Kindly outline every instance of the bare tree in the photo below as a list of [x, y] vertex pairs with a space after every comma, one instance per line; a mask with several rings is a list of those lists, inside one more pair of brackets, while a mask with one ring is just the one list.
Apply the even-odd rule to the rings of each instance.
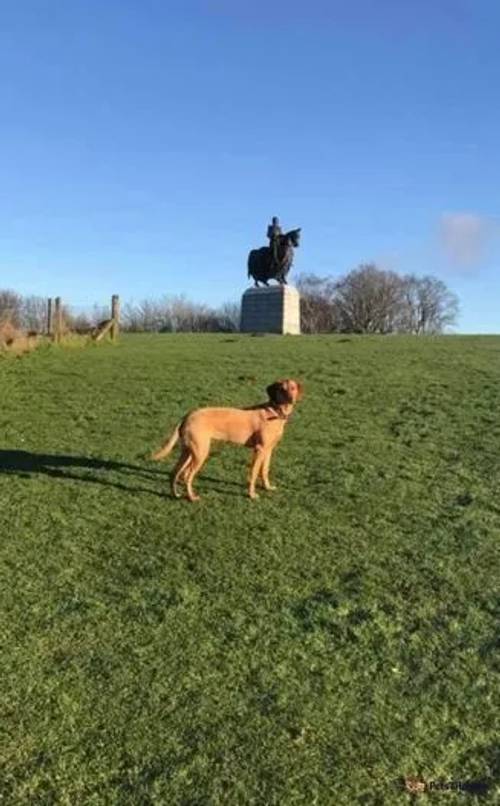
[[401, 277], [394, 272], [380, 269], [373, 264], [363, 264], [336, 282], [335, 287], [335, 300], [340, 321], [341, 330], [345, 332], [370, 333], [389, 333], [395, 331], [403, 296], [402, 282]]
[[123, 329], [129, 332], [139, 332], [143, 330], [141, 313], [137, 305], [131, 303], [127, 303], [122, 307], [121, 316]]
[[189, 302], [184, 296], [178, 296], [166, 300], [166, 309], [171, 325], [167, 328], [176, 332], [184, 332], [205, 331], [210, 329], [209, 323], [210, 315], [209, 309], [205, 306]]
[[303, 333], [328, 332], [336, 331], [366, 333], [384, 333], [400, 332], [420, 334], [442, 332], [457, 321], [458, 299], [441, 280], [430, 276], [420, 277], [413, 275], [402, 277], [394, 272], [381, 269], [373, 264], [364, 264], [335, 281], [330, 277], [323, 278], [312, 274], [298, 276], [297, 286], [301, 294], [301, 327]]
[[8, 289], [0, 290], [0, 321], [10, 321], [14, 327], [20, 327], [22, 318], [22, 296], [16, 292]]
[[93, 327], [89, 314], [84, 311], [82, 312], [73, 312], [69, 306], [63, 305], [62, 314], [63, 327], [65, 331], [71, 331], [82, 334], [90, 332]]
[[403, 278], [407, 323], [406, 332], [412, 332], [418, 335], [422, 334], [441, 333], [447, 328], [456, 324], [459, 310], [459, 304], [458, 297], [448, 289], [444, 282], [432, 276], [426, 276], [419, 278], [413, 275]]
[[23, 298], [21, 306], [21, 322], [23, 327], [29, 331], [40, 333], [44, 333], [47, 326], [47, 299], [40, 296], [31, 295]]
[[89, 311], [88, 314], [92, 327], [96, 327], [100, 323], [110, 318], [111, 314], [110, 307], [105, 305], [95, 303]]
[[400, 330], [419, 335], [440, 333], [456, 323], [459, 310], [459, 302], [457, 296], [449, 290], [443, 281], [431, 276], [418, 277], [413, 274], [402, 278], [404, 302], [401, 309]]
[[225, 302], [215, 313], [219, 323], [219, 330], [223, 332], [236, 332], [240, 329], [241, 307], [239, 303], [233, 302]]
[[138, 305], [129, 303], [123, 307], [122, 312], [123, 328], [131, 332], [215, 332], [219, 331], [232, 332], [239, 328], [239, 306], [232, 303], [226, 303], [219, 309], [213, 309], [206, 305], [192, 302], [181, 296], [173, 297], [164, 297], [159, 300], [144, 300]]
[[335, 296], [335, 281], [329, 277], [322, 278], [312, 274], [301, 274], [297, 279], [296, 285], [300, 293], [301, 332], [308, 333], [333, 332], [339, 329], [339, 322], [338, 311]]
[[148, 332], [153, 332], [161, 330], [165, 323], [165, 309], [161, 302], [152, 300], [144, 300], [139, 304], [138, 309], [139, 319], [141, 323], [141, 330]]
[[128, 303], [123, 306], [121, 314], [122, 324], [123, 329], [132, 332], [158, 332], [162, 330], [172, 330], [168, 306], [166, 300], [148, 300], [146, 299], [137, 304], [133, 303]]
[[402, 278], [403, 291], [402, 302], [398, 316], [396, 329], [400, 332], [419, 334], [419, 313], [418, 290], [420, 280], [416, 275], [412, 274]]

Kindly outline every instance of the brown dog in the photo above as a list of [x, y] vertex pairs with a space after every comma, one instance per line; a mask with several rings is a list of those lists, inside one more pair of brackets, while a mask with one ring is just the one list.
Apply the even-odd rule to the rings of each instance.
[[186, 482], [188, 499], [193, 502], [200, 498], [193, 492], [193, 482], [208, 457], [212, 440], [222, 440], [244, 445], [254, 450], [250, 472], [248, 494], [253, 500], [258, 496], [255, 490], [257, 479], [261, 476], [265, 490], [276, 489], [269, 483], [269, 470], [272, 451], [281, 438], [286, 424], [296, 402], [302, 395], [302, 384], [290, 379], [275, 382], [267, 387], [268, 402], [244, 409], [230, 408], [203, 408], [194, 411], [185, 416], [166, 443], [151, 458], [155, 460], [161, 460], [169, 454], [180, 438], [182, 445], [181, 455], [172, 473], [171, 486], [173, 495], [178, 498], [177, 483], [181, 480]]

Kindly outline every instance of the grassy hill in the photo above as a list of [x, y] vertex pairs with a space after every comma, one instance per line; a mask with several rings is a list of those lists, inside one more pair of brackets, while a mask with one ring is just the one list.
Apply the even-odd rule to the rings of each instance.
[[[500, 337], [251, 337], [240, 335], [125, 336], [119, 344], [78, 350], [50, 349], [0, 361], [0, 635], [2, 647], [0, 701], [0, 800], [4, 803], [79, 804], [313, 804], [338, 806], [411, 803], [400, 782], [411, 774], [428, 781], [484, 781], [490, 788], [485, 796], [467, 795], [467, 803], [494, 803], [500, 778], [499, 726], [500, 518]], [[282, 376], [302, 379], [306, 392], [275, 454], [271, 476], [280, 489], [253, 502], [244, 495], [249, 452], [234, 446], [217, 446], [197, 483], [199, 504], [171, 500], [168, 491], [169, 462], [160, 466], [144, 459], [188, 409], [201, 405], [246, 405], [263, 400], [265, 385]], [[433, 793], [432, 803], [462, 803], [464, 795]]]

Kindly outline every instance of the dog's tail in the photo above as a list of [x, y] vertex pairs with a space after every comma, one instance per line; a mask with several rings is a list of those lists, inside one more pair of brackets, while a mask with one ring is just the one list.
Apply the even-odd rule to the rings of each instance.
[[182, 423], [181, 421], [176, 427], [174, 431], [170, 437], [161, 448], [151, 455], [151, 460], [159, 461], [167, 457], [174, 447], [178, 441], [180, 435], [180, 431]]

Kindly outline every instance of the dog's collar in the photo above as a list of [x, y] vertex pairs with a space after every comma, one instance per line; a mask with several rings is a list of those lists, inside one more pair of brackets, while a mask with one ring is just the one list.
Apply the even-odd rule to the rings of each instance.
[[267, 410], [271, 412], [274, 416], [270, 416], [269, 420], [277, 419], [281, 419], [287, 421], [288, 421], [291, 416], [291, 411], [290, 414], [286, 414], [279, 408], [274, 408], [273, 406], [269, 406]]

